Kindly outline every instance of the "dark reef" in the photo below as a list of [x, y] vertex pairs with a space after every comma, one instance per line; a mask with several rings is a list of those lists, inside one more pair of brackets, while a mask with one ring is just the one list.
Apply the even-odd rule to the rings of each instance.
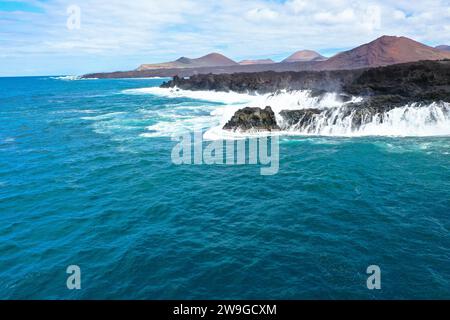
[[236, 112], [235, 114], [231, 119], [224, 127], [225, 130], [242, 131], [276, 131], [281, 129], [277, 124], [276, 120], [275, 115], [271, 107], [266, 107], [265, 109], [257, 108], [253, 108], [247, 107]]

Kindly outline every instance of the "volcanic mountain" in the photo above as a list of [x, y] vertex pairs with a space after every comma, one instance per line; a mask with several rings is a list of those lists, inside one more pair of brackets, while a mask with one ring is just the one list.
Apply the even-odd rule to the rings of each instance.
[[125, 78], [148, 77], [188, 77], [198, 74], [224, 74], [247, 73], [270, 71], [279, 72], [318, 71], [325, 70], [362, 69], [371, 68], [396, 64], [429, 60], [441, 60], [450, 59], [450, 52], [428, 46], [405, 37], [384, 36], [380, 38], [351, 50], [338, 54], [328, 60], [322, 61], [313, 59], [322, 59], [318, 53], [312, 54], [304, 51], [295, 54], [281, 63], [263, 63], [257, 60], [238, 63], [220, 54], [214, 53], [197, 59], [181, 58], [173, 62], [158, 64], [142, 65], [136, 70], [120, 72], [86, 74], [83, 78]]
[[348, 69], [369, 68], [411, 62], [426, 60], [437, 60], [450, 59], [450, 52], [445, 52], [428, 46], [405, 37], [388, 36], [384, 36], [369, 43], [358, 47], [352, 50], [340, 53], [320, 64], [319, 68], [323, 70]]
[[199, 58], [193, 59], [182, 57], [175, 61], [157, 64], [144, 64], [140, 66], [137, 70], [138, 71], [153, 70], [158, 69], [170, 69], [191, 68], [214, 67], [222, 67], [235, 66], [239, 64], [221, 54], [217, 53], [211, 53]]
[[299, 62], [318, 61], [322, 61], [327, 60], [327, 58], [314, 51], [310, 50], [304, 50], [296, 52], [284, 60], [283, 59], [282, 63]]
[[244, 60], [238, 63], [241, 65], [253, 65], [270, 64], [276, 64], [274, 63], [276, 62], [271, 59], [261, 59], [257, 60]]
[[450, 52], [450, 46], [446, 45], [442, 45], [435, 47], [435, 48], [439, 50], [444, 51]]

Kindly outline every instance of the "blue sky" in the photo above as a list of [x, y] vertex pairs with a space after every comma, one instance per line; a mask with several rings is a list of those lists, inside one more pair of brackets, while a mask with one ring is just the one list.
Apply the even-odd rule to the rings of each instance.
[[9, 12], [14, 12], [18, 11], [29, 12], [42, 13], [44, 12], [41, 8], [30, 3], [14, 1], [0, 1], [0, 11]]
[[[350, 0], [219, 0], [131, 0], [28, 0], [24, 1], [0, 1], [0, 76], [76, 74], [91, 72], [134, 69], [140, 64], [174, 60], [180, 56], [197, 57], [210, 52], [220, 52], [236, 60], [256, 58], [269, 58], [281, 60], [297, 50], [312, 49], [328, 56], [370, 41], [382, 35], [404, 35], [430, 45], [450, 44], [450, 0], [429, 0], [425, 1], [399, 0], [360, 1]], [[67, 28], [68, 8], [75, 4], [80, 10], [80, 29]]]

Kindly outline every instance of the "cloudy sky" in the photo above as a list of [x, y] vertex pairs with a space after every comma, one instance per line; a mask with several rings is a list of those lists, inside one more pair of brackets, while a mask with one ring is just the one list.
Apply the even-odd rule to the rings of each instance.
[[220, 52], [236, 60], [251, 58], [272, 58], [279, 61], [299, 49], [313, 49], [328, 56], [370, 41], [382, 35], [404, 35], [430, 45], [450, 44], [450, 0], [390, 0], [368, 1], [336, 0], [121, 0], [44, 0], [0, 1], [0, 76], [80, 74], [90, 72], [135, 69], [139, 64], [174, 60], [180, 56], [197, 57], [210, 52]]

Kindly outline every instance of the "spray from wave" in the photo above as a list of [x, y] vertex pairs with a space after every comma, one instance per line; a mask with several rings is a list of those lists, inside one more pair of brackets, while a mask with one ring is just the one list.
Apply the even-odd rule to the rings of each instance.
[[[184, 114], [182, 118], [170, 118], [170, 114], [163, 120], [149, 128], [149, 133], [143, 135], [150, 137], [176, 135], [183, 129], [201, 126], [208, 129], [205, 134], [205, 139], [213, 140], [220, 139], [232, 139], [255, 135], [266, 135], [270, 134], [285, 135], [342, 136], [441, 136], [450, 135], [450, 104], [442, 102], [437, 102], [426, 105], [414, 103], [377, 113], [360, 111], [349, 106], [363, 101], [362, 97], [344, 97], [337, 93], [327, 93], [315, 96], [311, 91], [281, 91], [272, 94], [258, 95], [229, 92], [192, 91], [176, 89], [156, 88], [124, 90], [124, 94], [147, 94], [172, 98], [185, 98], [203, 101], [199, 107], [209, 114], [200, 116], [196, 113]], [[258, 107], [263, 108], [270, 105], [283, 131], [274, 133], [257, 132], [251, 133], [230, 132], [222, 129], [226, 122], [230, 120], [236, 111], [244, 107]], [[284, 114], [287, 111], [298, 112], [298, 116], [287, 120]], [[207, 105], [205, 101], [219, 104]], [[174, 112], [168, 110], [164, 112]]]
[[[281, 122], [281, 127], [287, 132], [291, 134], [316, 135], [329, 136], [438, 136], [450, 134], [450, 106], [448, 103], [440, 102], [427, 105], [415, 103], [385, 111], [376, 113], [363, 108], [351, 108], [344, 106], [321, 110], [300, 110], [296, 112], [287, 121], [285, 116]], [[282, 114], [288, 114], [283, 111]]]

